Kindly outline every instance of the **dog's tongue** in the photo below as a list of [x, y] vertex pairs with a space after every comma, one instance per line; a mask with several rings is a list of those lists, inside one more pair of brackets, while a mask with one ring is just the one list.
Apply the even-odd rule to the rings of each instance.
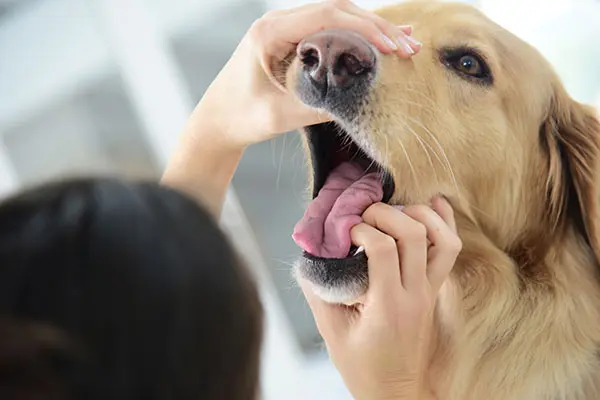
[[337, 167], [329, 176], [319, 194], [310, 204], [303, 217], [294, 228], [293, 239], [306, 252], [315, 256], [326, 258], [343, 258], [347, 257], [351, 247], [350, 229], [362, 221], [361, 215], [370, 205], [382, 201], [383, 195], [383, 188], [379, 173], [371, 173], [365, 174], [365, 170], [358, 165], [347, 162]]

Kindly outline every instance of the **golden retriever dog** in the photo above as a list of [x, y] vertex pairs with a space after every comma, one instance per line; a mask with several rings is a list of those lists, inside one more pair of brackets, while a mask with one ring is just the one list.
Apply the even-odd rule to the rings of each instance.
[[436, 303], [436, 325], [428, 381], [433, 397], [442, 400], [600, 400], [600, 220], [598, 198], [600, 171], [600, 125], [595, 111], [571, 99], [547, 61], [535, 49], [466, 4], [417, 0], [381, 9], [377, 13], [397, 25], [412, 25], [415, 38], [423, 42], [422, 50], [409, 60], [380, 53], [361, 36], [346, 30], [324, 30], [304, 40], [286, 63], [285, 84], [306, 104], [328, 111], [335, 121], [304, 128], [312, 180], [313, 199], [293, 235], [304, 252], [295, 269], [296, 276], [310, 282], [316, 293], [329, 302], [349, 302], [368, 288], [365, 253], [350, 244], [349, 231], [369, 205], [381, 201], [394, 205], [427, 204], [434, 195], [443, 194], [455, 209], [463, 250]]

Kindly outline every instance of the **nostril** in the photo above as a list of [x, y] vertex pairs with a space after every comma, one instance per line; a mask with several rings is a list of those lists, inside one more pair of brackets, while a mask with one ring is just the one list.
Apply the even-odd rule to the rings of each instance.
[[318, 50], [314, 48], [304, 48], [300, 53], [300, 59], [302, 63], [305, 67], [309, 69], [313, 69], [318, 67], [320, 63], [320, 59]]
[[345, 73], [351, 76], [359, 76], [369, 72], [371, 68], [371, 66], [366, 65], [359, 60], [355, 55], [349, 53], [345, 53], [340, 56], [338, 61], [337, 70], [341, 73]]

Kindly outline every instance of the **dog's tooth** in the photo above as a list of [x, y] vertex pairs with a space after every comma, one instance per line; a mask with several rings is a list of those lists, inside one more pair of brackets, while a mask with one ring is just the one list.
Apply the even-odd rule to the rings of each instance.
[[354, 252], [353, 256], [355, 256], [362, 252], [364, 252], [364, 248], [365, 247], [361, 246]]

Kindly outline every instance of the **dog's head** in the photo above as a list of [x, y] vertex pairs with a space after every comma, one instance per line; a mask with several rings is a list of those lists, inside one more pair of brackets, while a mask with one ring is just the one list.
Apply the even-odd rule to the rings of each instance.
[[597, 198], [600, 126], [595, 113], [569, 98], [550, 66], [536, 50], [491, 21], [471, 6], [441, 2], [419, 1], [383, 8], [377, 13], [396, 24], [413, 26], [413, 35], [424, 44], [421, 51], [408, 60], [392, 55], [382, 55], [362, 37], [349, 31], [335, 30], [322, 31], [302, 41], [286, 75], [286, 84], [305, 104], [325, 110], [334, 117], [334, 122], [305, 127], [305, 135], [310, 161], [314, 199], [295, 233], [296, 241], [306, 250], [295, 271], [300, 278], [308, 280], [323, 299], [335, 302], [352, 301], [367, 288], [366, 256], [349, 243], [349, 229], [368, 205], [378, 201], [403, 205], [427, 202], [439, 193], [450, 199], [462, 221], [477, 229], [503, 251], [519, 253], [526, 245], [528, 255], [544, 252], [542, 244], [573, 227], [598, 256], [599, 250]]

